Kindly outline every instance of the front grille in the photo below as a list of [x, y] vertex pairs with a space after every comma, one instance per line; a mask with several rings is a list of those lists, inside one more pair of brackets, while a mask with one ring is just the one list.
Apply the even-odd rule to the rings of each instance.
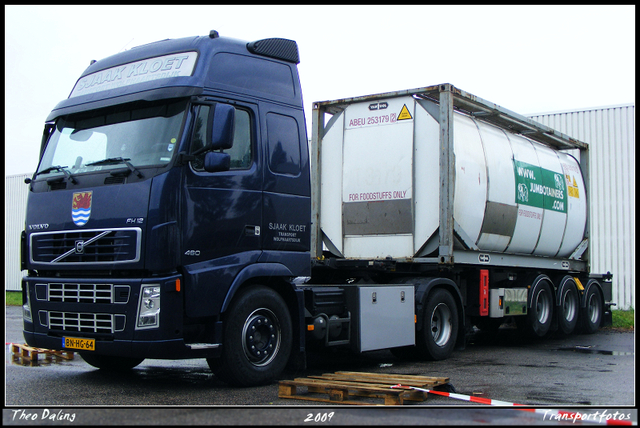
[[35, 283], [36, 299], [40, 301], [44, 301], [62, 303], [112, 304], [124, 304], [128, 303], [131, 289], [129, 285], [121, 284], [70, 283]]
[[113, 288], [111, 284], [74, 284], [52, 283], [49, 286], [48, 301], [53, 302], [76, 303], [113, 303]]
[[[50, 311], [48, 314], [48, 322], [50, 330], [60, 330], [66, 332], [93, 333], [98, 333], [111, 334], [117, 331], [123, 330], [124, 326], [124, 315], [104, 314], [82, 313], [64, 312]], [[118, 317], [120, 318], [119, 322], [115, 322]]]
[[53, 264], [75, 264], [90, 263], [94, 264], [136, 262], [140, 260], [141, 242], [141, 236], [142, 232], [140, 228], [122, 228], [120, 229], [100, 229], [77, 231], [43, 232], [30, 234], [30, 257], [32, 263]]

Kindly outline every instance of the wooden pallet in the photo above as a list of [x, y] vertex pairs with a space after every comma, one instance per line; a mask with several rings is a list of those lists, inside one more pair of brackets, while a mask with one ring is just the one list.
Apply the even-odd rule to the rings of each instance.
[[[368, 405], [383, 405], [361, 400], [350, 400], [351, 397], [384, 398], [384, 405], [402, 405], [405, 401], [422, 402], [426, 400], [427, 392], [406, 389], [390, 388], [399, 384], [427, 389], [431, 389], [437, 386], [446, 385], [450, 378], [391, 374], [387, 374], [356, 372], [340, 372], [281, 381], [279, 383], [279, 397], [337, 404]], [[306, 394], [298, 391], [298, 387], [306, 387]], [[328, 398], [324, 395], [328, 393]]]
[[74, 352], [70, 351], [62, 351], [31, 347], [25, 344], [12, 344], [12, 352], [14, 356], [29, 361], [37, 361], [42, 354], [46, 360], [50, 360], [54, 357], [61, 358], [67, 360], [74, 360]]

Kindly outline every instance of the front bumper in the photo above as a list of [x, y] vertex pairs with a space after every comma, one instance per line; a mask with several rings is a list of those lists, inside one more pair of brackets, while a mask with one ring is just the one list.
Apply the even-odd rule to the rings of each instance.
[[[167, 359], [218, 357], [222, 347], [210, 344], [205, 347], [186, 344], [184, 338], [184, 291], [177, 286], [180, 274], [159, 278], [122, 278], [114, 279], [25, 277], [23, 283], [30, 309], [31, 320], [24, 318], [24, 336], [28, 345], [40, 348], [59, 350], [64, 350], [64, 337], [95, 339], [95, 350], [95, 354], [144, 358]], [[159, 304], [158, 326], [139, 325], [138, 321], [141, 309], [141, 289], [146, 286], [158, 287], [160, 291]]]

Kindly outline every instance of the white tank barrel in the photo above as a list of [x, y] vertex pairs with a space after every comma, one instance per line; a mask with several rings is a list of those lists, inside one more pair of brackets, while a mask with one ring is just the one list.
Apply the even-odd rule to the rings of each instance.
[[[428, 256], [437, 251], [440, 208], [440, 133], [438, 104], [408, 96], [349, 104], [325, 129], [321, 153], [321, 226], [328, 250], [348, 258], [407, 258]], [[453, 129], [455, 177], [453, 215], [465, 242], [485, 251], [558, 257], [568, 257], [583, 240], [587, 218], [587, 206], [585, 186], [578, 161], [570, 155], [478, 119], [455, 111]]]

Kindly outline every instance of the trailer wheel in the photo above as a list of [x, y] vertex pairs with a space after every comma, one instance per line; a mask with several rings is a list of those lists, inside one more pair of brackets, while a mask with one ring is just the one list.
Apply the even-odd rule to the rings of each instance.
[[558, 325], [561, 331], [565, 334], [571, 334], [574, 330], [578, 322], [579, 316], [579, 300], [578, 291], [574, 281], [571, 279], [561, 290], [559, 297], [557, 319], [558, 317]]
[[421, 333], [417, 335], [417, 345], [422, 355], [429, 360], [442, 360], [448, 358], [452, 353], [457, 339], [459, 326], [458, 319], [458, 310], [454, 299], [449, 291], [442, 289], [436, 289], [429, 295], [424, 311], [423, 327]]
[[126, 371], [131, 369], [143, 362], [144, 358], [119, 357], [100, 355], [82, 352], [80, 354], [84, 361], [94, 367], [107, 371]]
[[586, 305], [584, 309], [581, 313], [582, 322], [581, 323], [581, 329], [584, 333], [591, 334], [595, 333], [599, 329], [603, 316], [602, 295], [598, 286], [594, 285], [589, 288], [585, 297]]
[[230, 306], [224, 329], [224, 338], [222, 355], [219, 360], [208, 361], [211, 369], [220, 380], [235, 386], [251, 386], [271, 383], [282, 373], [288, 361], [292, 345], [292, 328], [289, 310], [281, 296], [271, 289], [263, 286], [257, 286], [244, 291]]
[[[551, 327], [553, 314], [553, 296], [551, 287], [547, 280], [542, 280], [539, 286], [535, 287], [533, 292], [530, 296], [530, 307], [525, 320], [523, 318], [524, 324], [521, 322], [517, 323], [519, 327], [524, 327], [527, 333], [535, 337], [544, 337]], [[521, 321], [521, 316], [516, 319]]]

